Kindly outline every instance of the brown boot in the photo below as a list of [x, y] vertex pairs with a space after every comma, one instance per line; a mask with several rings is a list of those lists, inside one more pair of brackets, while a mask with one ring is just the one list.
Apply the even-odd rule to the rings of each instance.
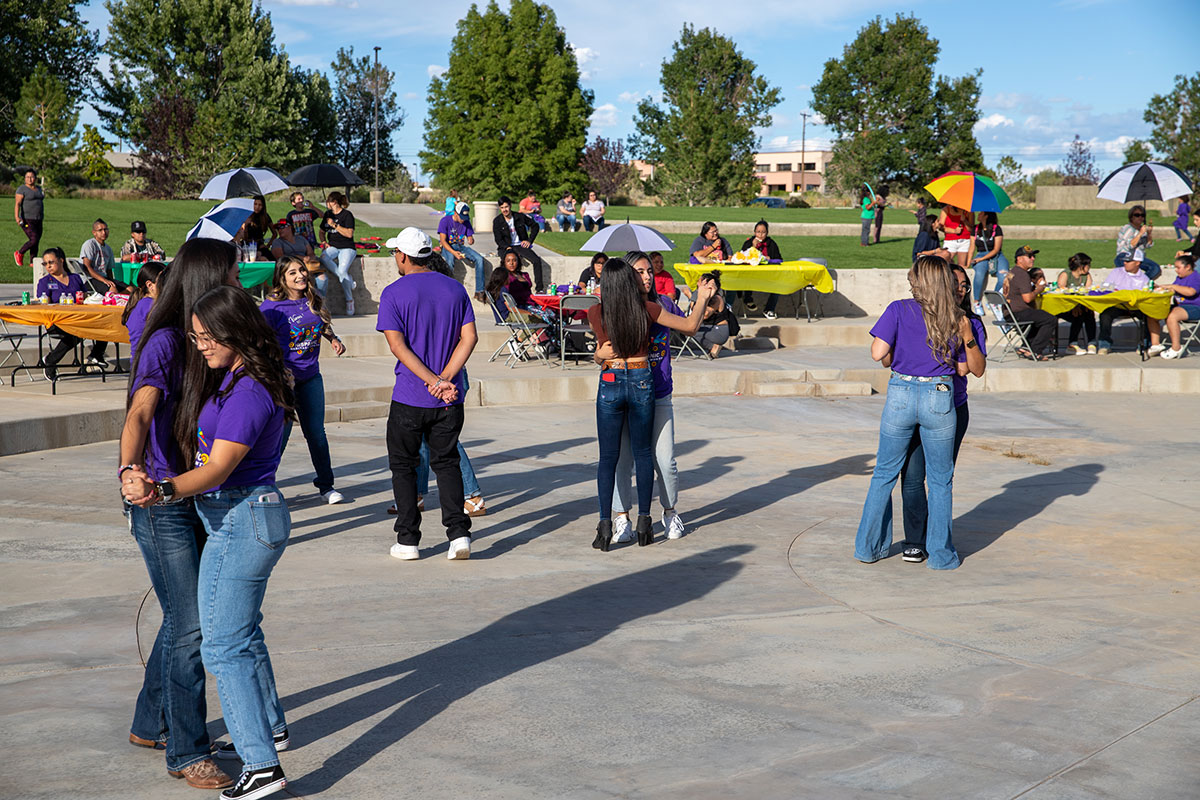
[[160, 750], [165, 748], [165, 742], [147, 739], [142, 738], [130, 733], [129, 736], [129, 740], [132, 745], [150, 749], [158, 749]]
[[175, 778], [184, 778], [189, 786], [200, 789], [221, 789], [233, 785], [233, 779], [219, 768], [212, 759], [206, 759], [191, 764], [179, 771], [168, 770], [168, 774]]

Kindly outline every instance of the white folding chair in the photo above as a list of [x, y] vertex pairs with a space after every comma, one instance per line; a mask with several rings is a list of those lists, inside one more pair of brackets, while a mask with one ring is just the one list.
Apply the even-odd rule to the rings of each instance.
[[[1181, 355], [1185, 354], [1189, 346], [1194, 342], [1200, 341], [1200, 321], [1195, 321], [1185, 320], [1181, 322]], [[1186, 338], [1182, 335], [1186, 333]], [[1186, 329], [1182, 326], [1188, 326]]]

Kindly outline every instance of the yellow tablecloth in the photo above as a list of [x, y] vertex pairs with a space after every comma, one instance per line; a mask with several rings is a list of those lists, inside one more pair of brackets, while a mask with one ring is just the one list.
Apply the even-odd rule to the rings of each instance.
[[721, 270], [721, 288], [728, 290], [747, 290], [778, 294], [792, 294], [810, 285], [821, 293], [832, 293], [834, 288], [832, 277], [826, 267], [814, 262], [799, 260], [773, 264], [750, 265], [740, 264], [674, 264], [675, 269], [691, 288], [696, 288], [700, 275], [715, 270]]
[[1057, 293], [1046, 293], [1041, 296], [1041, 309], [1049, 313], [1056, 315], [1068, 312], [1076, 306], [1082, 306], [1099, 313], [1109, 308], [1119, 307], [1142, 312], [1148, 317], [1156, 319], [1165, 319], [1169, 313], [1172, 294], [1135, 290], [1120, 290], [1101, 295], [1081, 295]]
[[34, 305], [0, 306], [0, 318], [7, 322], [30, 326], [57, 327], [67, 333], [83, 338], [113, 342], [129, 343], [128, 331], [120, 321], [124, 308], [119, 306], [50, 304], [52, 305]]

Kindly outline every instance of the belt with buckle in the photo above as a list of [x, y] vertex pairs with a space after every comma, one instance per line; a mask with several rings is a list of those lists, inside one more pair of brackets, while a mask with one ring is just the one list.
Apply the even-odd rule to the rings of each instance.
[[618, 359], [616, 360], [607, 360], [603, 362], [602, 369], [649, 369], [649, 359], [638, 359], [630, 360]]
[[913, 376], [892, 371], [892, 377], [911, 382], [919, 382], [924, 383], [948, 381], [951, 376], [942, 375], [938, 376]]

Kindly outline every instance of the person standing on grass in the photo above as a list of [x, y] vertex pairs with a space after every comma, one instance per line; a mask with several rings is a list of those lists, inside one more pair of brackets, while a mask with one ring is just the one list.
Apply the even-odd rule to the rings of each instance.
[[1189, 198], [1185, 197], [1180, 199], [1179, 203], [1176, 210], [1176, 218], [1173, 224], [1176, 234], [1177, 242], [1184, 238], [1188, 239], [1189, 243], [1193, 240], [1188, 227], [1188, 223], [1191, 212], [1191, 207], [1189, 203]]
[[964, 267], [968, 266], [968, 256], [972, 240], [972, 234], [974, 226], [974, 214], [951, 205], [944, 205], [938, 218], [937, 227], [944, 233], [944, 247], [951, 253], [954, 263]]
[[859, 192], [859, 202], [861, 207], [860, 218], [861, 222], [860, 241], [860, 246], [866, 247], [870, 245], [871, 230], [878, 205], [877, 199], [873, 196], [864, 188]]
[[422, 440], [428, 442], [430, 466], [436, 474], [443, 521], [449, 542], [448, 559], [457, 560], [470, 558], [470, 518], [464, 510], [464, 491], [458, 451], [459, 438], [463, 425], [464, 367], [478, 340], [471, 301], [460, 283], [431, 269], [433, 254], [430, 238], [415, 227], [406, 228], [384, 244], [392, 250], [400, 278], [385, 288], [380, 296], [377, 329], [384, 334], [397, 361], [395, 385], [387, 425], [387, 448], [397, 515], [395, 524], [396, 542], [389, 553], [399, 560], [419, 559], [420, 517], [417, 502], [417, 476]]
[[30, 253], [30, 261], [36, 257], [43, 231], [44, 217], [44, 190], [36, 185], [37, 171], [31, 168], [24, 171], [24, 184], [16, 189], [14, 213], [16, 221], [28, 239], [13, 255], [18, 268], [26, 266], [23, 258], [25, 253]]
[[887, 200], [890, 193], [890, 188], [886, 183], [879, 186], [874, 224], [874, 243], [879, 245], [880, 241], [885, 209], [889, 204]]
[[[325, 429], [325, 402], [324, 385], [319, 366], [321, 338], [328, 339], [335, 355], [342, 356], [346, 347], [335, 333], [321, 297], [315, 292], [303, 259], [292, 256], [277, 261], [271, 290], [260, 306], [261, 311], [275, 332], [294, 381], [295, 409], [316, 475], [313, 482], [325, 503], [332, 505], [343, 502], [344, 496], [334, 488], [334, 477]], [[286, 449], [292, 428], [290, 421], [285, 427], [280, 447], [281, 453]]]

